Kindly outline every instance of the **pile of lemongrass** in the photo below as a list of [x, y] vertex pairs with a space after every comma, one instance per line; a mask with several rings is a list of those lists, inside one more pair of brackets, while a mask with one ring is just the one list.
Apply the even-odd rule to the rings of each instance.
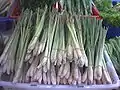
[[111, 84], [112, 80], [108, 71], [106, 67], [106, 63], [104, 59], [103, 53], [106, 33], [107, 31], [103, 28], [102, 27], [102, 21], [95, 18], [82, 17], [77, 15], [73, 15], [69, 12], [65, 11], [61, 13], [58, 12], [54, 10], [55, 11], [49, 11], [47, 7], [47, 5], [43, 11], [39, 8], [38, 8], [35, 13], [28, 9], [23, 11], [17, 25], [16, 25], [15, 29], [4, 50], [0, 58], [0, 76], [2, 76], [2, 74], [6, 73], [11, 76], [10, 77], [10, 81], [17, 82], [25, 83], [36, 82], [40, 84], [65, 85], [69, 85], [92, 84]]

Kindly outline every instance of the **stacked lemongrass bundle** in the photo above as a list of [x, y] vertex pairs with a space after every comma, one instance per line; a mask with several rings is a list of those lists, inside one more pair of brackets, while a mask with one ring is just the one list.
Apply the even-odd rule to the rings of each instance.
[[[26, 54], [26, 51], [27, 47], [30, 37], [30, 33], [32, 29], [31, 28], [32, 22], [31, 24], [32, 13], [33, 15], [32, 11], [31, 11], [27, 9], [27, 10], [24, 11], [24, 13], [22, 13], [20, 19], [17, 24], [14, 31], [7, 44], [6, 45], [6, 46], [0, 58], [0, 71], [1, 69], [0, 73], [4, 73], [7, 72], [7, 74], [11, 74], [12, 75], [10, 79], [10, 80], [16, 81], [19, 79], [17, 78], [22, 79], [22, 71], [24, 62], [24, 58]], [[13, 78], [13, 76], [14, 72], [15, 74]], [[14, 77], [14, 80], [13, 79]]]
[[54, 10], [50, 12], [46, 6], [44, 10], [42, 10], [38, 8], [35, 14], [33, 12], [29, 10], [25, 10], [22, 15], [20, 20], [19, 21], [15, 31], [9, 40], [9, 41], [3, 53], [0, 58], [0, 73], [1, 75], [6, 72], [11, 76], [10, 80], [14, 82], [24, 82], [22, 83], [29, 82], [27, 83], [33, 82], [37, 82], [40, 84], [67, 85], [71, 85], [71, 84], [75, 85], [86, 84], [106, 84], [110, 83], [111, 85], [112, 81], [111, 78], [107, 70], [105, 60], [104, 62], [103, 52], [106, 33], [106, 30], [102, 28], [102, 22], [97, 20], [96, 19], [96, 18], [79, 17], [78, 15], [72, 15], [72, 13], [65, 11], [62, 13], [60, 13]]
[[98, 84], [105, 83], [103, 84], [108, 83], [112, 83], [112, 81], [109, 74], [107, 69], [106, 66], [105, 61], [103, 55], [105, 40], [106, 35], [107, 31], [108, 30], [105, 30], [102, 26], [102, 21], [100, 20], [96, 20], [96, 18], [82, 18], [81, 21], [82, 19], [83, 32], [83, 36], [85, 44], [85, 46], [84, 44], [86, 52], [88, 59], [88, 75], [89, 73], [88, 78], [88, 83], [100, 83]]

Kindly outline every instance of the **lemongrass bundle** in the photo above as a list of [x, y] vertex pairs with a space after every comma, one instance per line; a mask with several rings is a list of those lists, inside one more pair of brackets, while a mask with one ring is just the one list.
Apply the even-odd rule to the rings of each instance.
[[20, 33], [21, 37], [19, 42], [20, 46], [19, 44], [20, 51], [19, 52], [20, 57], [19, 58], [18, 57], [16, 61], [20, 62], [19, 63], [19, 66], [17, 68], [15, 73], [15, 77], [13, 78], [13, 82], [18, 82], [20, 79], [22, 75], [21, 76], [22, 72], [23, 66], [25, 55], [27, 50], [28, 42], [29, 44], [30, 33], [29, 33], [31, 29], [32, 28], [30, 28], [32, 24], [31, 21], [33, 13], [32, 11], [27, 10], [23, 13], [26, 13], [23, 15], [29, 15], [29, 17], [24, 18], [26, 19], [22, 18], [25, 20], [29, 21], [28, 22], [27, 24], [22, 23], [21, 27], [23, 28], [20, 29]]
[[81, 67], [83, 67], [85, 63], [84, 58], [83, 60], [82, 54], [80, 48], [80, 47], [77, 36], [75, 27], [74, 23], [74, 19], [71, 17], [70, 16], [70, 21], [68, 18], [67, 24], [69, 31], [71, 34], [72, 38], [74, 42], [74, 44], [77, 54], [79, 58], [77, 59], [79, 59], [78, 62]]
[[[45, 19], [45, 16], [47, 11], [47, 7], [45, 7], [45, 10], [40, 20], [41, 21], [36, 23], [36, 28], [34, 36], [32, 38], [28, 47], [27, 53], [31, 53], [32, 51], [35, 47], [36, 43], [38, 40], [41, 33], [42, 32]], [[39, 19], [39, 15], [37, 17], [38, 21]], [[38, 12], [39, 13], [39, 9]]]
[[[53, 39], [56, 28], [56, 26], [58, 21], [58, 17], [56, 16], [57, 15], [53, 16], [51, 14], [49, 24], [48, 30], [49, 28], [48, 36], [47, 45], [45, 51], [44, 58], [43, 59], [38, 66], [39, 69], [41, 66], [47, 65], [47, 68], [49, 71], [50, 67], [50, 56], [52, 47], [52, 43], [54, 38]], [[55, 18], [56, 19], [54, 19], [54, 18]], [[55, 20], [55, 23], [54, 21]]]

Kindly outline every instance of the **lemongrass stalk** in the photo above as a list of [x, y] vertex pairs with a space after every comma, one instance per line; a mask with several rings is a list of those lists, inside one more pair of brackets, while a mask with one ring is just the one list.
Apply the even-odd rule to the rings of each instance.
[[75, 81], [74, 79], [72, 82], [72, 85], [76, 85], [77, 83], [76, 79]]
[[79, 86], [81, 83], [81, 73], [79, 69], [78, 72], [78, 76], [79, 74], [77, 82]]
[[19, 39], [18, 41], [19, 37], [19, 32], [17, 36], [16, 34], [16, 36], [12, 43], [11, 44], [11, 45], [8, 51], [7, 62], [5, 63], [8, 63], [7, 69], [7, 73], [10, 74], [10, 72], [13, 72], [14, 70], [15, 59], [17, 48], [18, 43]]
[[60, 3], [63, 9], [65, 1], [64, 0], [60, 0]]
[[63, 84], [66, 85], [67, 83], [67, 79], [65, 78], [63, 78]]
[[63, 51], [59, 49], [57, 59], [58, 59], [57, 64], [59, 67], [61, 65], [63, 60], [62, 55], [63, 52], [61, 52]]
[[57, 76], [57, 85], [60, 85], [60, 78], [61, 77]]
[[72, 10], [71, 9], [72, 14], [76, 13], [74, 12], [75, 10], [77, 14], [76, 8], [76, 4], [75, 6], [76, 2], [75, 0], [71, 0], [71, 4]]
[[45, 64], [43, 67], [43, 72], [47, 73], [45, 72], [49, 71], [47, 70], [47, 66]]
[[75, 63], [73, 63], [74, 67], [73, 65], [73, 74], [74, 80], [76, 80], [77, 81], [79, 77], [78, 69], [78, 65]]
[[44, 51], [47, 40], [47, 28], [45, 28], [43, 32], [43, 34], [41, 38], [40, 36], [41, 39], [39, 44], [38, 53], [37, 52], [38, 55]]
[[95, 78], [93, 81], [94, 86], [95, 85], [97, 84]]
[[1, 77], [3, 73], [3, 68], [4, 67], [0, 66], [0, 81], [2, 78]]
[[[59, 42], [59, 46], [58, 49], [59, 47], [58, 51], [57, 60], [58, 58], [57, 64], [58, 66], [62, 64], [63, 59], [62, 54], [63, 56], [63, 50], [61, 49], [62, 47], [62, 40], [60, 40]], [[61, 33], [59, 38], [61, 39]]]
[[94, 71], [93, 73], [93, 67], [92, 66], [88, 66], [88, 84], [93, 84], [94, 74], [93, 76]]
[[77, 37], [75, 28], [73, 18], [70, 23], [70, 21], [67, 22], [67, 27], [68, 25], [69, 30], [71, 33], [71, 35], [75, 45], [77, 53], [79, 57], [80, 58], [82, 59], [79, 59], [80, 66], [82, 67], [85, 63], [84, 59], [80, 57], [82, 57], [82, 52], [81, 54], [79, 43]]
[[74, 20], [73, 17], [70, 17], [67, 22], [67, 25], [72, 37], [74, 42], [77, 48], [78, 46], [79, 48], [78, 41], [78, 40], [75, 28], [74, 24]]
[[60, 31], [59, 27], [59, 23], [60, 23], [58, 19], [57, 24], [55, 34], [52, 47], [51, 52], [51, 63], [52, 63], [56, 64], [57, 60], [57, 55], [59, 42], [59, 29]]
[[47, 82], [47, 75], [44, 71], [43, 74], [43, 84], [45, 84], [46, 86]]
[[29, 61], [32, 57], [33, 54], [31, 53], [26, 53], [25, 60], [24, 59], [25, 62]]
[[2, 72], [5, 73], [7, 69], [8, 64], [7, 66], [8, 63], [5, 63], [3, 67], [2, 65]]
[[86, 28], [85, 24], [86, 26], [86, 22], [85, 18], [80, 18], [81, 22], [82, 34], [84, 47], [87, 45], [85, 45], [86, 43], [86, 37], [87, 33], [85, 32], [87, 31]]
[[[19, 28], [18, 24], [21, 22], [19, 20], [18, 23], [16, 26], [14, 31], [7, 44], [6, 45], [2, 54], [0, 57], [0, 62], [1, 66], [4, 59], [6, 54], [7, 54], [10, 47], [18, 32], [19, 32], [18, 28]], [[5, 60], [4, 62], [6, 62]]]
[[102, 80], [102, 84], [107, 84], [105, 79], [104, 75], [102, 75], [102, 79], [100, 80]]
[[64, 65], [67, 61], [67, 57], [66, 59], [67, 56], [67, 53], [65, 49], [63, 52], [63, 63]]
[[48, 85], [52, 84], [51, 83], [51, 79], [50, 74], [51, 76], [50, 69], [47, 73], [47, 77]]
[[[27, 24], [26, 31], [24, 27], [26, 26], [24, 25], [23, 29], [19, 30], [21, 31], [21, 35], [20, 44], [21, 44], [20, 48], [21, 46], [20, 51], [20, 56], [19, 60], [20, 62], [17, 70], [15, 74], [15, 76], [13, 80], [13, 82], [18, 82], [20, 78], [20, 74], [22, 71], [24, 61], [25, 55], [27, 48], [30, 36], [30, 33], [29, 33], [31, 29], [30, 30], [31, 24], [32, 13], [33, 14], [30, 10], [30, 13], [28, 10], [27, 14], [31, 14], [30, 15], [28, 19], [29, 23]], [[25, 14], [26, 16], [26, 13]]]
[[[71, 37], [72, 41], [71, 39], [71, 44], [73, 48], [73, 60], [70, 61], [72, 62], [74, 60], [76, 64], [78, 61], [79, 57], [76, 50], [77, 48], [75, 46], [73, 39]], [[70, 34], [69, 36], [71, 36]]]
[[43, 76], [43, 71], [41, 67], [41, 70], [39, 74], [38, 73], [39, 79], [38, 80], [39, 84], [42, 84], [42, 76], [43, 78], [42, 74]]
[[[49, 47], [49, 42], [48, 41], [50, 40], [47, 40], [47, 44], [44, 55], [43, 59], [40, 61], [40, 63], [37, 68], [39, 69], [40, 68], [47, 63], [48, 55], [49, 49], [48, 51]], [[49, 21], [49, 25], [48, 29], [51, 30], [52, 30], [53, 26], [52, 28], [53, 24], [52, 18], [51, 15]], [[56, 22], [54, 26], [55, 28], [56, 24]], [[48, 39], [49, 39], [49, 38], [48, 37]]]
[[42, 51], [43, 43], [39, 43], [38, 54], [37, 52], [38, 56]]
[[26, 75], [27, 71], [29, 68], [29, 63], [24, 63], [23, 68], [24, 68], [22, 77], [22, 81], [20, 82], [25, 83], [26, 81]]
[[60, 27], [59, 32], [59, 46], [58, 50], [59, 48], [58, 55], [58, 60], [57, 64], [60, 65], [61, 65], [63, 60], [64, 60], [65, 63], [66, 59], [64, 52], [65, 53], [64, 49], [65, 51], [65, 42], [64, 44], [65, 40], [64, 37], [65, 39], [64, 28], [64, 21], [62, 20], [63, 18], [63, 16], [60, 16], [60, 21], [59, 19], [60, 23], [59, 25], [60, 25], [59, 29]]
[[[93, 66], [94, 62], [95, 50], [96, 44], [98, 40], [99, 32], [101, 25], [101, 23], [98, 23], [96, 19], [96, 18], [91, 19], [87, 18], [86, 17], [85, 22], [89, 22], [85, 24], [87, 25], [92, 28], [87, 28], [85, 26], [84, 30], [86, 28], [87, 36], [87, 40], [86, 38], [87, 42], [86, 40], [87, 44], [87, 46], [86, 46], [88, 53], [87, 52], [88, 56], [89, 63], [88, 68], [88, 74], [89, 72], [88, 79], [88, 83], [91, 84], [93, 83]], [[97, 67], [99, 68], [99, 74], [101, 71], [101, 67]], [[91, 26], [90, 22], [91, 23], [92, 21], [93, 23], [92, 27]], [[94, 78], [96, 78], [95, 74], [94, 73]], [[96, 69], [95, 72], [98, 72]], [[91, 37], [89, 37], [90, 34]], [[101, 75], [100, 76], [101, 78]]]
[[71, 61], [73, 58], [73, 49], [72, 45], [71, 41], [72, 43], [72, 38], [70, 34], [69, 33], [68, 39], [67, 52], [67, 58]]
[[68, 3], [67, 7], [68, 5], [68, 11], [71, 15], [72, 13], [72, 4], [71, 0], [67, 0], [67, 5]]
[[65, 77], [67, 80], [70, 76], [70, 69], [69, 67], [67, 74], [66, 73]]
[[100, 80], [102, 77], [102, 63], [103, 53], [105, 40], [107, 30], [106, 32], [106, 30], [102, 28], [102, 25], [99, 31], [100, 31], [100, 34], [97, 48], [97, 53], [96, 57], [97, 57], [95, 60], [95, 79]]
[[102, 59], [103, 65], [103, 69], [102, 67], [103, 75], [104, 79], [107, 84], [112, 84], [112, 80], [109, 73], [107, 69], [106, 63], [104, 58]]
[[6, 71], [8, 75], [10, 74], [11, 70], [10, 71], [11, 67], [11, 62], [13, 62], [9, 59], [7, 62], [7, 64]]
[[[87, 32], [90, 34], [91, 38], [86, 41], [90, 43], [88, 43], [88, 46], [90, 44], [90, 50], [87, 50], [90, 52], [88, 53], [90, 57], [91, 56], [92, 57], [88, 59], [90, 59], [89, 65], [93, 66], [94, 62], [95, 52], [96, 41], [94, 40], [96, 40], [98, 36], [95, 37], [95, 33], [97, 36], [99, 34], [99, 28], [96, 29], [95, 27], [99, 25], [95, 24], [97, 23], [96, 20], [96, 18], [93, 18], [88, 20], [89, 26], [90, 28], [91, 26], [91, 29], [88, 28], [89, 31]], [[93, 23], [92, 28], [91, 25], [90, 24], [92, 21]], [[96, 32], [97, 30], [98, 32]], [[90, 41], [91, 42], [89, 42], [89, 41]]]
[[34, 59], [34, 57], [31, 57], [29, 61], [30, 65], [33, 61]]
[[34, 75], [34, 80], [37, 80], [37, 82], [42, 75], [42, 68], [39, 69], [37, 69]]
[[62, 64], [59, 69], [58, 72], [58, 76], [61, 76], [64, 69], [64, 64]]
[[57, 79], [56, 81], [57, 76], [56, 78], [55, 66], [53, 65], [51, 65], [51, 81], [53, 85], [56, 85], [57, 83]]
[[36, 56], [38, 52], [39, 47], [39, 43], [41, 42], [37, 41], [34, 49], [33, 50], [33, 56]]
[[39, 60], [39, 57], [37, 55], [34, 60], [29, 69], [30, 71], [30, 77], [33, 77], [35, 73]]
[[68, 61], [64, 66], [61, 76], [61, 78], [65, 77], [67, 74], [70, 68], [70, 63]]
[[[28, 41], [27, 39], [24, 47], [24, 48], [22, 57], [20, 58], [21, 60], [17, 71], [13, 80], [14, 83], [18, 82], [20, 75], [23, 64], [24, 59], [27, 47], [27, 43], [28, 45], [27, 41]], [[28, 36], [28, 38], [29, 38], [29, 37]]]
[[63, 36], [62, 37], [62, 45], [63, 43], [62, 48], [62, 55], [63, 63], [65, 64], [67, 60], [66, 61], [67, 54], [66, 56], [66, 51], [65, 38], [65, 31], [64, 24], [63, 22], [61, 30], [62, 29], [62, 31], [61, 31]]
[[81, 82], [84, 83], [85, 83], [85, 82], [87, 79], [88, 73], [87, 75], [88, 71], [87, 73], [87, 68], [86, 68], [81, 78]]
[[71, 71], [70, 76], [68, 80], [69, 85], [71, 85], [73, 80], [73, 71]]
[[[45, 36], [42, 42], [40, 43], [42, 43], [41, 54], [45, 49], [45, 48], [47, 41], [47, 33], [46, 31]], [[45, 30], [47, 30], [46, 28]]]
[[88, 14], [87, 9], [86, 0], [82, 0], [83, 8], [85, 12], [84, 13], [86, 16]]
[[80, 0], [76, 0], [77, 5], [77, 9], [79, 15], [80, 13]]
[[[6, 60], [9, 61], [8, 63], [10, 63], [8, 64], [9, 66], [7, 67], [9, 69], [7, 70], [9, 72], [10, 68], [13, 72], [14, 64], [15, 63], [14, 60], [16, 55], [16, 49], [17, 49], [17, 46], [16, 46], [18, 41], [17, 39], [19, 38], [19, 33], [20, 33], [20, 30], [19, 30], [21, 28], [19, 24], [21, 24], [23, 21], [22, 17], [25, 17], [22, 15], [19, 21], [18, 21], [17, 26], [15, 27], [15, 29], [10, 39], [13, 38], [13, 41], [11, 42], [11, 40], [10, 41], [8, 41], [8, 43], [10, 46], [9, 46], [9, 50], [7, 45], [5, 49], [8, 49], [8, 52], [7, 52], [8, 54], [6, 54], [6, 57], [4, 57], [4, 62], [3, 62], [4, 63]], [[13, 64], [13, 65], [10, 65], [10, 64]], [[12, 61], [10, 61], [11, 59]], [[11, 54], [13, 54], [11, 55]], [[2, 56], [1, 57], [2, 58]], [[11, 43], [10, 42], [11, 42]], [[13, 50], [12, 50], [13, 49]], [[4, 54], [4, 53], [3, 53]], [[9, 67], [9, 68], [8, 67]]]
[[53, 40], [56, 27], [57, 21], [58, 21], [58, 17], [56, 15], [54, 20], [56, 21], [53, 23], [51, 22], [53, 22], [52, 19], [54, 18], [51, 14], [50, 19], [49, 26], [48, 30], [49, 29], [48, 35], [48, 39], [46, 48], [44, 57], [42, 61], [38, 66], [37, 68], [41, 68], [40, 67], [45, 65], [46, 63], [47, 65], [48, 71], [50, 68], [50, 53], [52, 48], [52, 44]]
[[93, 84], [93, 76], [94, 78], [93, 72], [94, 74], [93, 69], [94, 64], [93, 61], [95, 60], [92, 60], [92, 53], [91, 55], [92, 51], [91, 53], [90, 49], [88, 49], [88, 57], [89, 61], [88, 68], [88, 84]]
[[74, 47], [73, 52], [73, 57], [74, 55], [73, 59], [77, 64], [78, 59], [79, 59], [76, 49]]
[[45, 16], [47, 11], [47, 7], [45, 7], [45, 10], [43, 14], [39, 23], [36, 27], [36, 30], [34, 36], [32, 38], [28, 47], [28, 49], [27, 53], [31, 53], [31, 52], [35, 47], [35, 45], [43, 29], [44, 24], [45, 20]]
[[81, 52], [84, 60], [85, 60], [85, 65], [87, 68], [88, 64], [88, 59], [85, 52], [83, 41], [82, 31], [83, 31], [81, 27], [81, 22], [75, 15], [75, 18], [77, 26], [78, 29], [76, 30], [77, 32], [78, 39], [80, 47]]
[[81, 48], [76, 48], [75, 44], [74, 43], [72, 39], [72, 42], [73, 46], [72, 44], [74, 53], [72, 54], [74, 54], [74, 58], [72, 59], [76, 62], [75, 63], [79, 64], [80, 67], [83, 67], [84, 64], [83, 59], [84, 61], [83, 56], [80, 57], [81, 50], [79, 49]]
[[[30, 12], [27, 8], [27, 11], [26, 9], [23, 13], [22, 19], [20, 25], [20, 29], [19, 27], [20, 31], [20, 39], [19, 43], [20, 43], [18, 46], [18, 48], [16, 58], [16, 64], [15, 69], [17, 69], [19, 65], [20, 59], [22, 54], [23, 48], [22, 50], [23, 46], [23, 45], [27, 36], [26, 34], [28, 34], [27, 31], [28, 30], [30, 30], [27, 28], [31, 26], [31, 20], [30, 22], [31, 18], [31, 17], [32, 14], [31, 15], [29, 14], [32, 13], [33, 12], [32, 11]], [[26, 17], [27, 15], [30, 15], [31, 16], [30, 17]], [[27, 19], [29, 18], [29, 20]], [[27, 23], [28, 22], [30, 23]], [[25, 37], [25, 35], [26, 35], [26, 36]], [[22, 45], [21, 46], [21, 44], [22, 44]]]

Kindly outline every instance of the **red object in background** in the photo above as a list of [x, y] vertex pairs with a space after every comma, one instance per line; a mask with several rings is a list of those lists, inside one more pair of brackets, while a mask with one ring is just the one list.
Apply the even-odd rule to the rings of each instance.
[[100, 16], [100, 12], [99, 11], [96, 7], [96, 6], [93, 5], [92, 8], [92, 14], [93, 16], [97, 16], [97, 19], [100, 20], [103, 18]]
[[20, 15], [21, 11], [20, 6], [20, 0], [15, 0], [15, 1], [12, 6], [10, 11], [8, 17], [15, 19], [17, 19]]

